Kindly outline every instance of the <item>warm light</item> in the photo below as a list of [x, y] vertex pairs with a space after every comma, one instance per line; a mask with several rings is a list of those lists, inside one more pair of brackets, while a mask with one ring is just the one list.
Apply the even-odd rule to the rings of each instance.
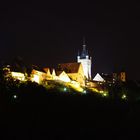
[[68, 84], [75, 90], [79, 92], [83, 92], [83, 89], [78, 82], [74, 81], [70, 81], [72, 82]]
[[102, 95], [105, 97], [108, 95], [105, 93]]
[[70, 82], [70, 79], [68, 77], [64, 76], [63, 76], [59, 78], [60, 80], [66, 82]]
[[104, 90], [99, 90], [96, 88], [90, 88], [91, 91], [92, 89], [92, 91], [100, 94], [105, 97], [108, 96], [108, 91]]
[[12, 77], [15, 79], [17, 79], [21, 81], [25, 81], [25, 75], [23, 73], [17, 72], [11, 72]]
[[104, 93], [103, 89], [102, 91], [101, 89], [100, 93]]
[[30, 79], [34, 82], [39, 83], [40, 82], [39, 77], [39, 76], [34, 74], [32, 79]]
[[85, 94], [88, 92], [85, 90], [82, 92]]
[[127, 97], [124, 93], [122, 96], [122, 99], [126, 99]]

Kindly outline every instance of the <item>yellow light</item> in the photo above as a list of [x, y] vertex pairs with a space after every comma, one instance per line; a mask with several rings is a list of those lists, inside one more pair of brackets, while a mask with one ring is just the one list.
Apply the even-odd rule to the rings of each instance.
[[83, 92], [84, 90], [80, 85], [79, 83], [75, 81], [71, 81], [71, 83], [69, 83], [69, 87], [70, 86], [75, 90], [79, 92]]
[[60, 80], [66, 82], [70, 82], [70, 79], [66, 77], [65, 78], [64, 76], [60, 78]]
[[105, 93], [102, 95], [106, 97], [108, 95]]
[[64, 91], [67, 91], [67, 88], [65, 86]]
[[39, 85], [40, 79], [39, 81], [39, 76], [34, 74], [32, 79], [30, 79], [34, 82], [38, 83]]
[[105, 95], [104, 91], [101, 90], [100, 93], [104, 93]]
[[124, 93], [122, 96], [122, 99], [126, 99], [127, 97]]
[[17, 79], [21, 81], [25, 81], [25, 75], [23, 73], [17, 72], [11, 72], [12, 77], [15, 79]]
[[85, 94], [88, 92], [85, 90], [82, 92]]

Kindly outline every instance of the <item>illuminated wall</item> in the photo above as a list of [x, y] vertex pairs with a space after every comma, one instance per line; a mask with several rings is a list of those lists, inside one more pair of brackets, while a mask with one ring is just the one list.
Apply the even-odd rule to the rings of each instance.
[[71, 81], [68, 75], [63, 71], [58, 77], [59, 77], [59, 80], [66, 82], [70, 82]]
[[78, 54], [77, 58], [77, 62], [82, 64], [84, 72], [84, 74], [86, 78], [87, 79], [91, 79], [91, 70], [92, 60], [91, 62], [92, 58], [90, 56], [89, 58], [88, 51], [86, 49], [85, 40], [83, 43], [83, 49], [80, 56], [80, 54]]
[[13, 78], [21, 81], [25, 81], [25, 75], [23, 73], [17, 72], [11, 72], [11, 74]]
[[31, 75], [31, 81], [35, 82], [39, 84], [44, 80], [46, 80], [47, 75], [46, 74], [46, 73], [35, 70], [32, 70]]
[[78, 82], [83, 86], [85, 86], [85, 80], [83, 68], [81, 63], [80, 65], [77, 73], [67, 73], [69, 77], [73, 80]]

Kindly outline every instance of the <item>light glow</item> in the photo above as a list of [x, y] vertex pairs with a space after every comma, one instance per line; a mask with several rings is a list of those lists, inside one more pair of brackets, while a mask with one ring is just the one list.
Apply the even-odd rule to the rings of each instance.
[[85, 94], [88, 92], [85, 90], [82, 92]]
[[75, 90], [79, 92], [83, 92], [84, 90], [80, 85], [79, 83], [75, 81], [71, 81], [69, 84], [69, 86], [70, 86]]
[[38, 75], [34, 74], [32, 78], [31, 79], [32, 81], [38, 83], [39, 85], [40, 81], [39, 79], [40, 79]]
[[64, 89], [65, 93], [67, 90], [66, 86]]
[[124, 93], [122, 96], [122, 99], [126, 99], [127, 97]]
[[108, 95], [105, 93], [102, 95], [105, 97]]
[[66, 82], [70, 82], [71, 81], [67, 74], [64, 72], [62, 72], [59, 76], [59, 80]]
[[16, 99], [17, 99], [17, 95], [13, 95], [13, 98]]
[[13, 78], [21, 81], [25, 81], [25, 75], [23, 73], [17, 72], [11, 72], [11, 74]]

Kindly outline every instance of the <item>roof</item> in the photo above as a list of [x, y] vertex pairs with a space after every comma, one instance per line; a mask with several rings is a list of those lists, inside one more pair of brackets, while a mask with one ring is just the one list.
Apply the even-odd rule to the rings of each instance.
[[83, 49], [80, 57], [81, 59], [85, 59], [88, 54], [88, 51], [86, 49], [86, 45], [83, 45]]
[[93, 79], [94, 81], [103, 82], [105, 81], [98, 72], [95, 77]]
[[56, 71], [56, 75], [58, 76], [64, 71]]
[[51, 68], [43, 68], [43, 69], [46, 73], [51, 70], [49, 69]]
[[58, 69], [62, 71], [62, 70], [66, 72], [67, 73], [78, 73], [80, 65], [82, 64], [80, 63], [62, 63], [64, 64], [59, 64], [58, 67]]

